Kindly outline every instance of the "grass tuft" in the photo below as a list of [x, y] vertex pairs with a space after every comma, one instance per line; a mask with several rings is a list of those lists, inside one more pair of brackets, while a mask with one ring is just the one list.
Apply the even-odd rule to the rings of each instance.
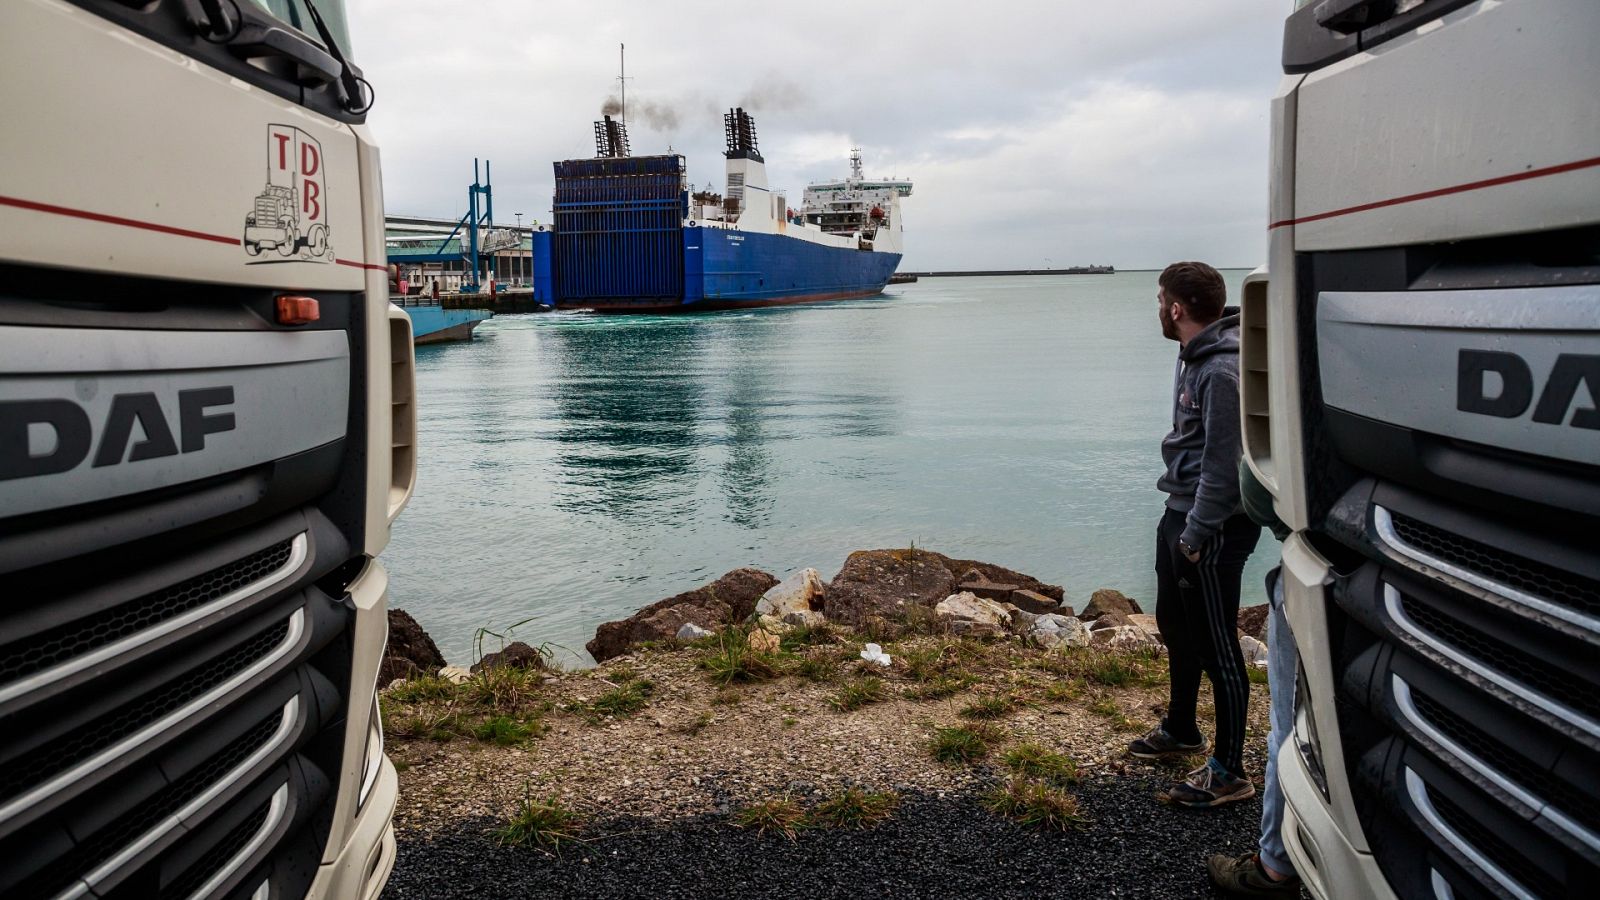
[[473, 728], [473, 737], [480, 741], [491, 743], [500, 746], [512, 746], [522, 744], [540, 735], [544, 729], [538, 720], [519, 719], [504, 715], [496, 715], [480, 723]]
[[1088, 710], [1093, 713], [1109, 720], [1115, 729], [1121, 731], [1135, 731], [1140, 729], [1139, 724], [1124, 714], [1114, 697], [1108, 694], [1101, 694], [1093, 699], [1088, 706]]
[[718, 635], [716, 644], [699, 662], [699, 667], [709, 673], [712, 681], [720, 685], [765, 681], [778, 677], [781, 673], [776, 655], [769, 652], [752, 649], [748, 643], [748, 633], [730, 627]]
[[1076, 798], [1062, 788], [1023, 778], [1014, 778], [1006, 784], [995, 788], [985, 799], [985, 804], [993, 813], [1009, 818], [1026, 827], [1042, 829], [1065, 830], [1084, 826], [1088, 821], [1080, 814]]
[[458, 693], [458, 686], [446, 679], [437, 675], [423, 675], [414, 678], [406, 679], [403, 683], [385, 691], [385, 698], [396, 703], [410, 703], [453, 699]]
[[1253, 666], [1246, 666], [1247, 675], [1249, 682], [1256, 685], [1269, 685], [1268, 670], [1265, 668], [1260, 668]]
[[780, 649], [792, 652], [808, 647], [836, 643], [841, 639], [835, 629], [826, 622], [816, 625], [796, 625], [780, 636]]
[[932, 755], [937, 761], [948, 764], [970, 764], [986, 758], [993, 746], [1003, 742], [1005, 736], [1001, 730], [991, 725], [973, 725], [940, 728], [936, 730], [930, 748]]
[[958, 714], [963, 718], [975, 720], [992, 720], [1001, 718], [1013, 711], [1016, 705], [1015, 700], [1008, 695], [996, 695], [973, 701], [961, 709]]
[[739, 810], [733, 814], [732, 821], [735, 827], [743, 829], [753, 829], [762, 834], [772, 831], [782, 834], [792, 840], [796, 837], [798, 829], [804, 826], [806, 819], [805, 811], [789, 796], [764, 800]]
[[654, 683], [648, 679], [635, 678], [606, 692], [587, 704], [570, 704], [568, 709], [581, 715], [591, 724], [597, 724], [607, 717], [624, 718], [632, 715], [645, 707], [648, 697], [654, 692]]
[[1076, 765], [1069, 756], [1049, 751], [1036, 743], [1023, 743], [1009, 750], [1002, 759], [1006, 767], [1018, 775], [1043, 780], [1060, 785], [1067, 785], [1075, 782], [1077, 775]]
[[791, 672], [795, 676], [809, 681], [827, 683], [837, 679], [839, 671], [839, 662], [831, 656], [821, 653], [814, 653], [803, 656], [793, 665]]
[[869, 792], [857, 787], [851, 787], [819, 804], [807, 817], [806, 824], [811, 827], [864, 829], [888, 819], [899, 804], [899, 796], [889, 792]]
[[851, 711], [884, 699], [886, 694], [883, 680], [872, 675], [854, 679], [841, 687], [827, 702], [836, 709], [842, 711]]
[[971, 686], [977, 680], [969, 675], [958, 676], [942, 675], [928, 682], [910, 687], [905, 691], [905, 696], [914, 700], [934, 700], [948, 698]]
[[559, 800], [554, 798], [541, 801], [527, 796], [505, 826], [496, 831], [496, 837], [503, 846], [533, 846], [557, 851], [563, 844], [575, 840], [582, 823], [578, 815], [562, 806]]

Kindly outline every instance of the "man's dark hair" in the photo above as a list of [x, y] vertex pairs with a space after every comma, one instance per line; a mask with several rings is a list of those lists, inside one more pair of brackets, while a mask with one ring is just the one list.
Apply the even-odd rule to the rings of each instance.
[[1159, 286], [1165, 290], [1168, 296], [1181, 304], [1198, 323], [1207, 324], [1220, 318], [1226, 303], [1226, 286], [1220, 273], [1210, 265], [1195, 261], [1185, 261], [1171, 264], [1163, 270], [1158, 279]]

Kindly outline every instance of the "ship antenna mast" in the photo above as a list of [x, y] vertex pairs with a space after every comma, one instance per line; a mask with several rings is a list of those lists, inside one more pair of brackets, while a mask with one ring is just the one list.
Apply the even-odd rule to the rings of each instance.
[[620, 86], [620, 120], [625, 127], [627, 121], [626, 112], [626, 82], [628, 78], [625, 74], [625, 43], [619, 43], [619, 75], [617, 79]]
[[862, 161], [861, 152], [859, 146], [851, 149], [850, 163], [851, 165], [852, 178], [858, 181], [862, 179]]

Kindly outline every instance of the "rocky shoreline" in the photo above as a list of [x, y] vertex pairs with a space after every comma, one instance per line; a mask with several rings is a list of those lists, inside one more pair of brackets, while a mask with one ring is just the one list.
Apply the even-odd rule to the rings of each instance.
[[[816, 847], [899, 860], [939, 822], [968, 822], [970, 832], [944, 835], [956, 847], [980, 833], [1032, 847], [1033, 834], [1050, 833], [1063, 861], [1085, 853], [1109, 861], [1104, 841], [1130, 842], [1122, 809], [1158, 806], [1153, 790], [1201, 758], [1156, 767], [1124, 756], [1125, 742], [1157, 721], [1165, 700], [1165, 652], [1154, 622], [1132, 598], [1102, 589], [1075, 616], [1061, 588], [1008, 569], [919, 549], [858, 551], [829, 583], [809, 569], [784, 579], [746, 568], [602, 626], [588, 648], [600, 665], [579, 672], [554, 669], [539, 648], [511, 643], [466, 670], [446, 667], [419, 627], [397, 610], [385, 672], [398, 674], [381, 695], [388, 750], [402, 774], [395, 896], [444, 896], [493, 858], [497, 888], [473, 896], [619, 896], [630, 877], [635, 891], [674, 896], [701, 895], [680, 860], [655, 857], [662, 841], [715, 854], [721, 846], [761, 852], [734, 865], [773, 866], [756, 895], [842, 895], [855, 878], [906, 890], [905, 872], [870, 872], [849, 861], [814, 862]], [[1175, 854], [1176, 882], [1131, 877], [1121, 891], [1090, 878], [1064, 896], [1193, 896], [1203, 884], [1203, 851], [1247, 847], [1255, 822], [1238, 808], [1199, 827], [1139, 839]], [[1252, 692], [1247, 766], [1259, 773], [1266, 725], [1266, 690]], [[705, 891], [736, 888], [715, 856], [700, 860]], [[1012, 861], [1037, 874], [1049, 868], [1048, 843]], [[934, 844], [902, 862], [935, 873], [944, 858]], [[683, 891], [661, 893], [649, 873], [676, 878]], [[1002, 882], [986, 882], [983, 894], [1016, 895]], [[811, 866], [816, 884], [784, 884]], [[1020, 870], [996, 862], [994, 877]], [[1195, 814], [1162, 809], [1182, 822]]]

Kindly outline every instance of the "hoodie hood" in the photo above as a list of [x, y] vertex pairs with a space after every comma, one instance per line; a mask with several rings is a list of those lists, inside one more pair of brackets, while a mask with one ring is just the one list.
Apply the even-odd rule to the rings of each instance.
[[1238, 307], [1224, 307], [1222, 317], [1207, 326], [1185, 345], [1181, 350], [1179, 356], [1185, 363], [1191, 365], [1200, 360], [1219, 353], [1238, 354], [1240, 341], [1239, 330], [1240, 316]]

